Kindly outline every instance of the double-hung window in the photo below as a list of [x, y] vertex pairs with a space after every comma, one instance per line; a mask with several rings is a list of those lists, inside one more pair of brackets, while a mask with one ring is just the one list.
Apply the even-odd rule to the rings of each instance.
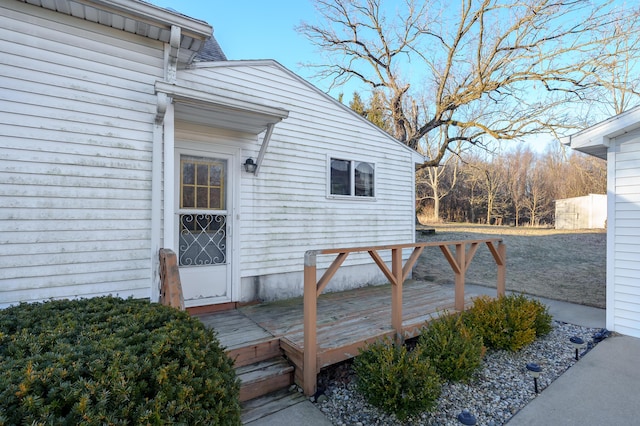
[[368, 162], [331, 158], [330, 161], [330, 195], [335, 196], [374, 197], [375, 193], [374, 164]]

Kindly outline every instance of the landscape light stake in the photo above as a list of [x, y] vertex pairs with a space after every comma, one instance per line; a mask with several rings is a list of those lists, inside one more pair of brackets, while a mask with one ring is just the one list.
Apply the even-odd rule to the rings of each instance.
[[570, 341], [573, 346], [575, 350], [575, 361], [579, 360], [579, 350], [584, 344], [584, 340], [578, 336], [574, 336], [570, 338]]
[[534, 379], [534, 385], [535, 393], [537, 394], [539, 393], [538, 386], [538, 382], [537, 380], [541, 373], [542, 369], [538, 364], [534, 363], [526, 363], [526, 368], [528, 372]]
[[457, 418], [458, 420], [461, 424], [471, 426], [476, 425], [476, 419], [474, 415], [467, 410], [466, 409], [462, 411], [462, 412], [458, 414]]

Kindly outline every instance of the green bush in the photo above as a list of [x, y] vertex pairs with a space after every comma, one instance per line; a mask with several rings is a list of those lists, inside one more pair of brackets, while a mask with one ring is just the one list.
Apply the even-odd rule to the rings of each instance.
[[404, 420], [409, 416], [431, 409], [435, 404], [441, 392], [441, 381], [435, 370], [421, 353], [421, 349], [417, 348], [409, 352], [405, 346], [394, 344], [387, 339], [369, 345], [354, 359], [354, 369], [356, 373], [358, 390], [364, 395], [368, 402], [388, 413], [394, 413], [400, 420]]
[[482, 360], [485, 350], [481, 336], [471, 328], [465, 325], [461, 315], [450, 315], [445, 312], [442, 316], [430, 322], [421, 332], [417, 344], [421, 349], [422, 355], [430, 360], [431, 364], [442, 378], [451, 381], [460, 381], [469, 379], [482, 366]]
[[516, 351], [533, 342], [537, 337], [548, 333], [551, 329], [551, 318], [546, 307], [539, 302], [520, 295], [509, 295], [494, 299], [484, 296], [475, 299], [473, 305], [464, 315], [464, 321], [466, 325], [480, 333], [485, 344], [490, 348]]
[[231, 361], [226, 357], [213, 332], [184, 312], [144, 301], [103, 297], [71, 301], [56, 301], [34, 304], [23, 304], [0, 311], [0, 425], [27, 424], [84, 424], [88, 425], [119, 424], [209, 424], [240, 425], [239, 386]]

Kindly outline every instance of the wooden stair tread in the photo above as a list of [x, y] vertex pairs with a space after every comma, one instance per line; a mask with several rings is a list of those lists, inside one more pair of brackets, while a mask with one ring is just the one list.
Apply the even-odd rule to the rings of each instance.
[[262, 396], [271, 392], [289, 387], [293, 382], [294, 368], [282, 355], [265, 361], [262, 361], [236, 368], [236, 374], [240, 381], [241, 386], [240, 391], [240, 401], [243, 402]]
[[293, 367], [282, 357], [275, 358], [240, 367], [235, 371], [242, 383], [252, 383], [266, 379], [274, 375], [285, 374], [293, 371]]

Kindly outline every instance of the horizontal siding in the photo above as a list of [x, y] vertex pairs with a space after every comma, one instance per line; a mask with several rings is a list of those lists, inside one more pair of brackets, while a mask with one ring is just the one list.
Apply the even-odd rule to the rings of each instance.
[[613, 244], [613, 259], [607, 259], [613, 266], [612, 280], [607, 283], [613, 286], [613, 303], [608, 306], [613, 308], [613, 319], [615, 327], [615, 331], [633, 336], [640, 337], [640, 239], [640, 185], [640, 134], [633, 132], [620, 137], [615, 141], [613, 158], [615, 175], [610, 183], [615, 194], [614, 212], [615, 218], [612, 224], [614, 233]]
[[[289, 111], [289, 117], [276, 125], [258, 177], [242, 174], [241, 215], [241, 275], [246, 276], [302, 271], [305, 250], [333, 247], [348, 247], [413, 242], [414, 207], [412, 202], [413, 184], [413, 167], [409, 152], [372, 125], [276, 65], [253, 65], [201, 68], [181, 73], [179, 77], [184, 85], [250, 102], [280, 107]], [[327, 164], [329, 156], [375, 163], [376, 198], [372, 200], [327, 198]], [[372, 263], [367, 253], [351, 255], [345, 264]], [[247, 156], [257, 157], [259, 145], [243, 146]], [[318, 258], [318, 266], [324, 267], [333, 259], [325, 255]]]
[[26, 301], [62, 298], [89, 297], [108, 294], [149, 298], [151, 282], [150, 248], [151, 212], [152, 125], [155, 117], [156, 101], [153, 83], [163, 75], [163, 44], [19, 2], [8, 2], [0, 6], [0, 93], [0, 254], [3, 258], [0, 273], [0, 306]]

